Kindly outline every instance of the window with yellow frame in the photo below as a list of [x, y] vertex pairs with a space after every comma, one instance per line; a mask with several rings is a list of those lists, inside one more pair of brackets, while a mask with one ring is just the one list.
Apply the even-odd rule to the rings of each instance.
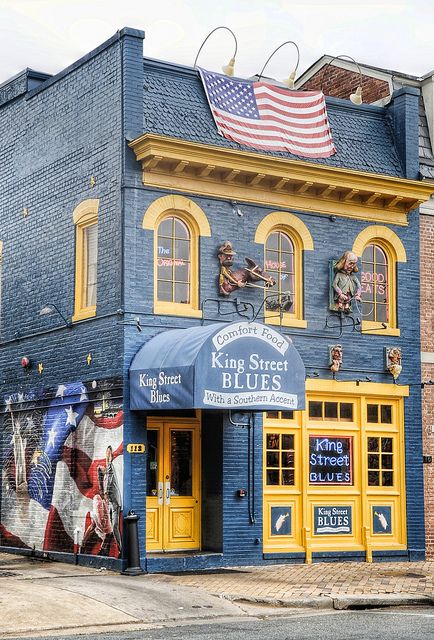
[[264, 320], [269, 324], [300, 327], [305, 328], [307, 324], [304, 318], [303, 283], [303, 251], [313, 249], [313, 242], [309, 231], [305, 224], [296, 216], [288, 212], [273, 212], [265, 217], [258, 226], [255, 237], [255, 241], [264, 245], [264, 263], [265, 271], [273, 277], [276, 283], [273, 288], [265, 290]]
[[362, 331], [394, 335], [399, 335], [397, 308], [398, 291], [397, 280], [397, 262], [406, 262], [406, 252], [400, 239], [390, 228], [379, 226], [368, 227], [359, 234], [353, 246], [353, 251], [360, 257], [361, 265], [361, 291]]
[[212, 235], [207, 218], [201, 208], [193, 201], [183, 196], [173, 194], [156, 199], [151, 203], [144, 215], [142, 228], [154, 231], [154, 314], [174, 315], [194, 317], [202, 317], [199, 299], [199, 237]]
[[98, 242], [98, 217], [99, 199], [88, 199], [79, 204], [74, 211], [73, 218], [76, 230], [75, 289], [75, 299], [73, 321], [79, 321], [96, 315], [97, 289], [97, 264]]

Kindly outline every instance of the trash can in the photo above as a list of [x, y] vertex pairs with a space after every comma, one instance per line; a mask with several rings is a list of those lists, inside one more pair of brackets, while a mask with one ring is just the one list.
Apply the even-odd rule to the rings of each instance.
[[127, 561], [127, 568], [121, 573], [125, 575], [140, 575], [144, 572], [140, 565], [139, 539], [138, 538], [138, 520], [141, 518], [131, 509], [123, 520], [126, 541]]

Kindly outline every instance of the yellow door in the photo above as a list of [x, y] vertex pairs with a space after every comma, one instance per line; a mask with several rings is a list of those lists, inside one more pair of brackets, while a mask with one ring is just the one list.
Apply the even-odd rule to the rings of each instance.
[[171, 551], [200, 549], [200, 447], [199, 424], [187, 423], [162, 422], [148, 425], [147, 497], [147, 551]]

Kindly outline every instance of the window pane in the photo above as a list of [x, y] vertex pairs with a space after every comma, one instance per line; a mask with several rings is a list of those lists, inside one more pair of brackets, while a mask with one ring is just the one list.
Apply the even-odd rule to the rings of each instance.
[[177, 283], [175, 285], [175, 289], [174, 302], [187, 304], [190, 302], [189, 297], [189, 284]]
[[367, 407], [367, 419], [368, 423], [378, 423], [378, 405], [374, 404], [368, 404]]
[[282, 452], [282, 467], [289, 467], [293, 468], [294, 466], [294, 453], [292, 452]]
[[326, 402], [324, 403], [325, 407], [325, 418], [333, 419], [337, 419], [338, 417], [338, 403], [336, 402]]
[[157, 294], [158, 300], [165, 301], [172, 301], [172, 282], [164, 281], [158, 281], [157, 290]]
[[393, 469], [393, 455], [389, 454], [383, 454], [381, 458], [382, 458], [382, 468], [385, 469]]
[[390, 405], [381, 405], [381, 422], [387, 424], [391, 424], [392, 422], [392, 406]]
[[349, 421], [353, 421], [353, 404], [351, 403], [340, 403], [340, 419], [342, 420]]
[[183, 496], [192, 496], [192, 431], [174, 430], [170, 432], [171, 448], [171, 491], [172, 495]]
[[382, 485], [385, 486], [393, 486], [393, 472], [389, 471], [383, 471], [382, 474]]
[[282, 437], [282, 450], [293, 450], [294, 448], [294, 435], [290, 434], [283, 434]]
[[309, 401], [309, 417], [312, 418], [322, 418], [322, 402], [313, 401]]
[[171, 217], [170, 217], [165, 219], [161, 222], [159, 226], [158, 231], [159, 236], [164, 236], [171, 237], [172, 235], [173, 218]]
[[272, 470], [267, 470], [266, 476], [267, 478], [267, 482], [266, 480], [267, 485], [279, 485], [279, 472], [277, 469], [276, 471]]
[[279, 447], [279, 434], [267, 434], [267, 444], [266, 442], [267, 449], [278, 449]]
[[270, 411], [266, 413], [266, 417], [270, 419], [278, 419], [278, 411]]
[[377, 471], [369, 471], [368, 474], [368, 485], [371, 486], [379, 486], [380, 482], [379, 472]]
[[371, 437], [370, 437], [368, 439], [368, 451], [370, 451], [374, 452], [379, 451], [379, 438]]
[[268, 237], [266, 243], [266, 250], [276, 250], [277, 252], [278, 246], [278, 233], [276, 232], [272, 232]]
[[174, 218], [174, 234], [176, 238], [183, 238], [189, 240], [190, 236], [189, 231], [187, 227], [184, 222], [177, 218]]
[[190, 257], [190, 242], [187, 240], [181, 240], [175, 239], [175, 256], [177, 260], [182, 260], [189, 261]]
[[381, 441], [381, 451], [384, 452], [389, 452], [391, 453], [393, 449], [393, 439], [391, 438], [382, 438]]
[[277, 452], [267, 452], [266, 465], [268, 467], [279, 467], [279, 453]]
[[147, 466], [147, 472], [146, 476], [147, 480], [147, 496], [157, 496], [158, 460], [158, 431], [148, 429], [147, 434], [148, 445]]
[[172, 242], [171, 238], [163, 237], [158, 236], [157, 254], [157, 258], [172, 258]]
[[375, 454], [372, 454], [368, 455], [368, 469], [379, 469], [379, 455]]
[[282, 473], [282, 485], [294, 485], [294, 471], [292, 470], [283, 470]]
[[281, 414], [282, 419], [291, 420], [295, 419], [294, 418], [294, 412], [292, 411], [282, 411]]
[[190, 278], [190, 263], [179, 260], [176, 260], [174, 270], [174, 279], [179, 282], [189, 282]]

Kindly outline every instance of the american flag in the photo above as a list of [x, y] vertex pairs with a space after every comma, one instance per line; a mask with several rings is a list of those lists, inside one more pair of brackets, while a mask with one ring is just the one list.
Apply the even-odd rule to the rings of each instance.
[[325, 158], [337, 153], [331, 136], [324, 97], [322, 91], [292, 91], [262, 82], [236, 79], [199, 68], [207, 99], [219, 134], [228, 139], [256, 149], [272, 151], [286, 151], [298, 156], [310, 158]]
[[[98, 468], [105, 468], [107, 447], [111, 446], [113, 453], [113, 463], [118, 480], [122, 483], [123, 463], [122, 447], [123, 425], [123, 410], [106, 417], [95, 415], [93, 402], [89, 402], [87, 390], [81, 382], [59, 385], [56, 396], [45, 409], [38, 410], [36, 397], [32, 402], [22, 394], [11, 394], [6, 400], [5, 431], [13, 434], [9, 445], [3, 453], [4, 474], [3, 478], [2, 521], [0, 527], [0, 536], [3, 545], [50, 551], [74, 552], [74, 532], [78, 530], [78, 544], [82, 544], [84, 534], [90, 524], [95, 511], [95, 496], [99, 496]], [[99, 554], [104, 541], [96, 526], [82, 553]], [[119, 551], [113, 536], [107, 535], [104, 555], [117, 556]]]

